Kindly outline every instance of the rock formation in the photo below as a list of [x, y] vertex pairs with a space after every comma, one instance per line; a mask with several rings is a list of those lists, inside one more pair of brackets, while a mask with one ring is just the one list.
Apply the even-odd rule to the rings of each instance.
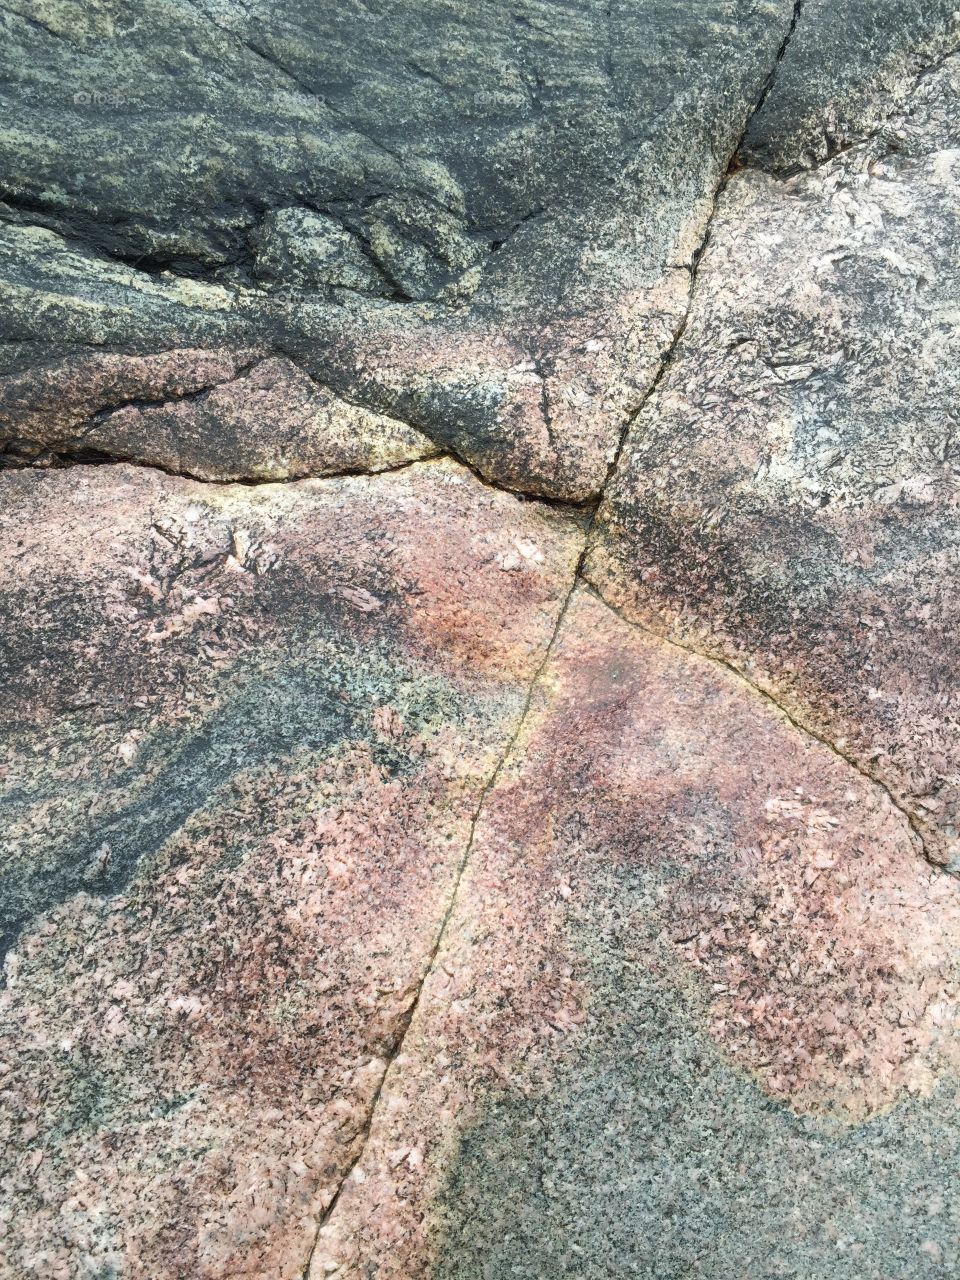
[[0, 1274], [3, 1280], [640, 1280], [907, 1280], [960, 1273], [960, 650], [960, 14], [944, 0], [515, 0], [106, 2], [19, 1], [0, 10], [6, 124], [0, 134]]

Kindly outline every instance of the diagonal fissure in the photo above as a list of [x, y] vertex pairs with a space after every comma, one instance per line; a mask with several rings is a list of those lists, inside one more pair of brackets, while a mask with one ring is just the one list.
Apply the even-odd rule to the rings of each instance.
[[[659, 367], [642, 400], [625, 422], [598, 495], [590, 507], [584, 531], [583, 547], [543, 657], [530, 682], [516, 728], [481, 793], [443, 917], [423, 975], [401, 1020], [399, 1031], [370, 1105], [358, 1150], [339, 1182], [333, 1196], [320, 1218], [302, 1275], [306, 1280], [323, 1229], [332, 1218], [349, 1179], [363, 1159], [384, 1089], [402, 1051], [406, 1036], [414, 1020], [425, 988], [435, 968], [452, 920], [462, 884], [469, 865], [487, 799], [496, 786], [520, 739], [529, 715], [537, 688], [551, 660], [574, 594], [581, 585], [595, 590], [586, 577], [585, 566], [593, 528], [604, 494], [616, 471], [631, 428], [646, 404], [656, 392], [673, 362], [691, 313], [698, 269], [708, 242], [715, 212], [729, 176], [729, 164], [715, 188], [700, 243], [692, 255], [686, 305], [668, 346], [661, 356]], [[778, 67], [783, 60], [801, 14], [803, 0], [796, 0], [792, 19], [756, 104], [747, 119], [730, 156], [731, 161], [741, 146], [753, 115], [761, 108], [773, 85]]]
[[583, 577], [584, 585], [601, 603], [627, 625], [657, 640], [692, 656], [714, 664], [727, 672], [787, 720], [794, 729], [819, 743], [868, 782], [880, 789], [893, 807], [903, 818], [918, 841], [925, 860], [937, 870], [942, 872], [946, 869], [933, 858], [926, 843], [922, 829], [914, 814], [896, 797], [882, 777], [867, 768], [853, 756], [841, 750], [835, 742], [814, 728], [785, 706], [767, 689], [753, 681], [743, 670], [721, 656], [698, 649], [639, 621], [608, 600], [595, 582], [584, 572]]
[[692, 311], [699, 269], [709, 244], [717, 209], [731, 177], [733, 163], [742, 148], [753, 119], [762, 108], [774, 86], [780, 66], [784, 60], [802, 15], [804, 0], [795, 0], [792, 17], [753, 108], [749, 111], [742, 128], [721, 169], [720, 177], [714, 189], [700, 239], [693, 251], [687, 268], [689, 275], [686, 303], [683, 312], [667, 347], [661, 356], [659, 367], [639, 403], [628, 416], [597, 499], [599, 505], [617, 468], [630, 431], [648, 402], [653, 398], [674, 362], [685, 333]]
[[306, 1280], [322, 1230], [330, 1220], [351, 1176], [363, 1158], [384, 1089], [402, 1051], [407, 1033], [416, 1015], [424, 990], [434, 971], [451, 923], [476, 840], [477, 832], [488, 797], [495, 788], [514, 752], [528, 720], [536, 690], [552, 656], [573, 596], [582, 578], [587, 549], [587, 534], [586, 530], [580, 557], [557, 616], [551, 635], [541, 660], [529, 683], [515, 729], [482, 790], [473, 814], [463, 853], [456, 870], [447, 905], [421, 978], [410, 1002], [400, 1019], [399, 1028], [380, 1079], [372, 1097], [365, 1124], [361, 1132], [359, 1149], [342, 1176], [330, 1201], [320, 1218], [302, 1276]]

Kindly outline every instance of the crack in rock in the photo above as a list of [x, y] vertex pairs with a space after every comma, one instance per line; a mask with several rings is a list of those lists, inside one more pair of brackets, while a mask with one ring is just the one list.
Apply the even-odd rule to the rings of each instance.
[[607, 600], [599, 586], [584, 571], [583, 582], [602, 604], [628, 625], [662, 642], [714, 664], [728, 672], [779, 713], [799, 732], [822, 745], [854, 771], [881, 791], [895, 810], [899, 813], [918, 842], [925, 861], [938, 872], [945, 874], [958, 874], [947, 869], [930, 854], [922, 831], [915, 817], [894, 795], [882, 778], [865, 768], [852, 756], [844, 752], [831, 740], [808, 725], [779, 701], [770, 691], [757, 684], [740, 668], [720, 656], [684, 643], [635, 619], [626, 611]]

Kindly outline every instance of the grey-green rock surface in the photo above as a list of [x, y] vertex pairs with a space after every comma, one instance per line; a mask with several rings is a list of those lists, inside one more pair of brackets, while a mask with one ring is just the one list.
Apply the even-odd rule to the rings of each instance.
[[805, 0], [797, 6], [799, 20], [768, 96], [750, 122], [743, 153], [750, 162], [783, 173], [816, 166], [875, 131], [902, 109], [921, 77], [934, 68], [956, 47], [957, 12], [952, 0], [900, 0], [896, 3], [873, 3], [869, 0]]
[[[0, 138], [0, 199], [6, 202], [2, 278], [11, 340], [152, 355], [171, 348], [256, 344], [293, 359], [338, 396], [402, 420], [506, 486], [578, 501], [602, 487], [625, 421], [649, 385], [685, 311], [691, 261], [703, 234], [715, 189], [760, 95], [792, 18], [789, 3], [549, 4], [346, 4], [84, 6], [82, 12], [42, 2], [3, 12], [7, 107], [16, 124]], [[37, 442], [70, 450], [72, 439]], [[6, 437], [23, 438], [14, 420]]]

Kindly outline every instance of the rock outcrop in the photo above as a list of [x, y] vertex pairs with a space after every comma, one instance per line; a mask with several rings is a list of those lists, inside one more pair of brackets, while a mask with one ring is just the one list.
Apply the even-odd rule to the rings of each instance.
[[250, 488], [207, 486], [121, 466], [8, 475], [1, 532], [5, 617], [18, 619], [5, 638], [3, 908], [4, 1141], [6, 1194], [17, 1207], [4, 1239], [7, 1275], [298, 1275], [311, 1246], [316, 1221], [361, 1147], [369, 1112], [430, 960], [485, 788], [521, 722], [529, 687], [555, 627], [583, 539], [575, 519], [487, 489], [457, 465], [438, 461], [387, 476]]
[[716, 213], [687, 329], [666, 375], [631, 427], [620, 469], [606, 497], [588, 573], [606, 596], [661, 633], [732, 663], [862, 771], [883, 783], [908, 814], [933, 862], [960, 866], [960, 722], [957, 702], [960, 546], [960, 444], [957, 437], [960, 281], [956, 250], [960, 226], [960, 58], [953, 58], [920, 82], [906, 111], [877, 135], [812, 172], [784, 182], [749, 169], [731, 183]]
[[957, 408], [960, 308], [960, 21], [952, 0], [679, 0], [300, 3], [18, 0], [0, 12], [7, 120], [0, 143], [0, 1271], [1, 1280], [530, 1280], [703, 1277], [707, 1280], [906, 1280], [958, 1274], [960, 1143], [960, 441]]

